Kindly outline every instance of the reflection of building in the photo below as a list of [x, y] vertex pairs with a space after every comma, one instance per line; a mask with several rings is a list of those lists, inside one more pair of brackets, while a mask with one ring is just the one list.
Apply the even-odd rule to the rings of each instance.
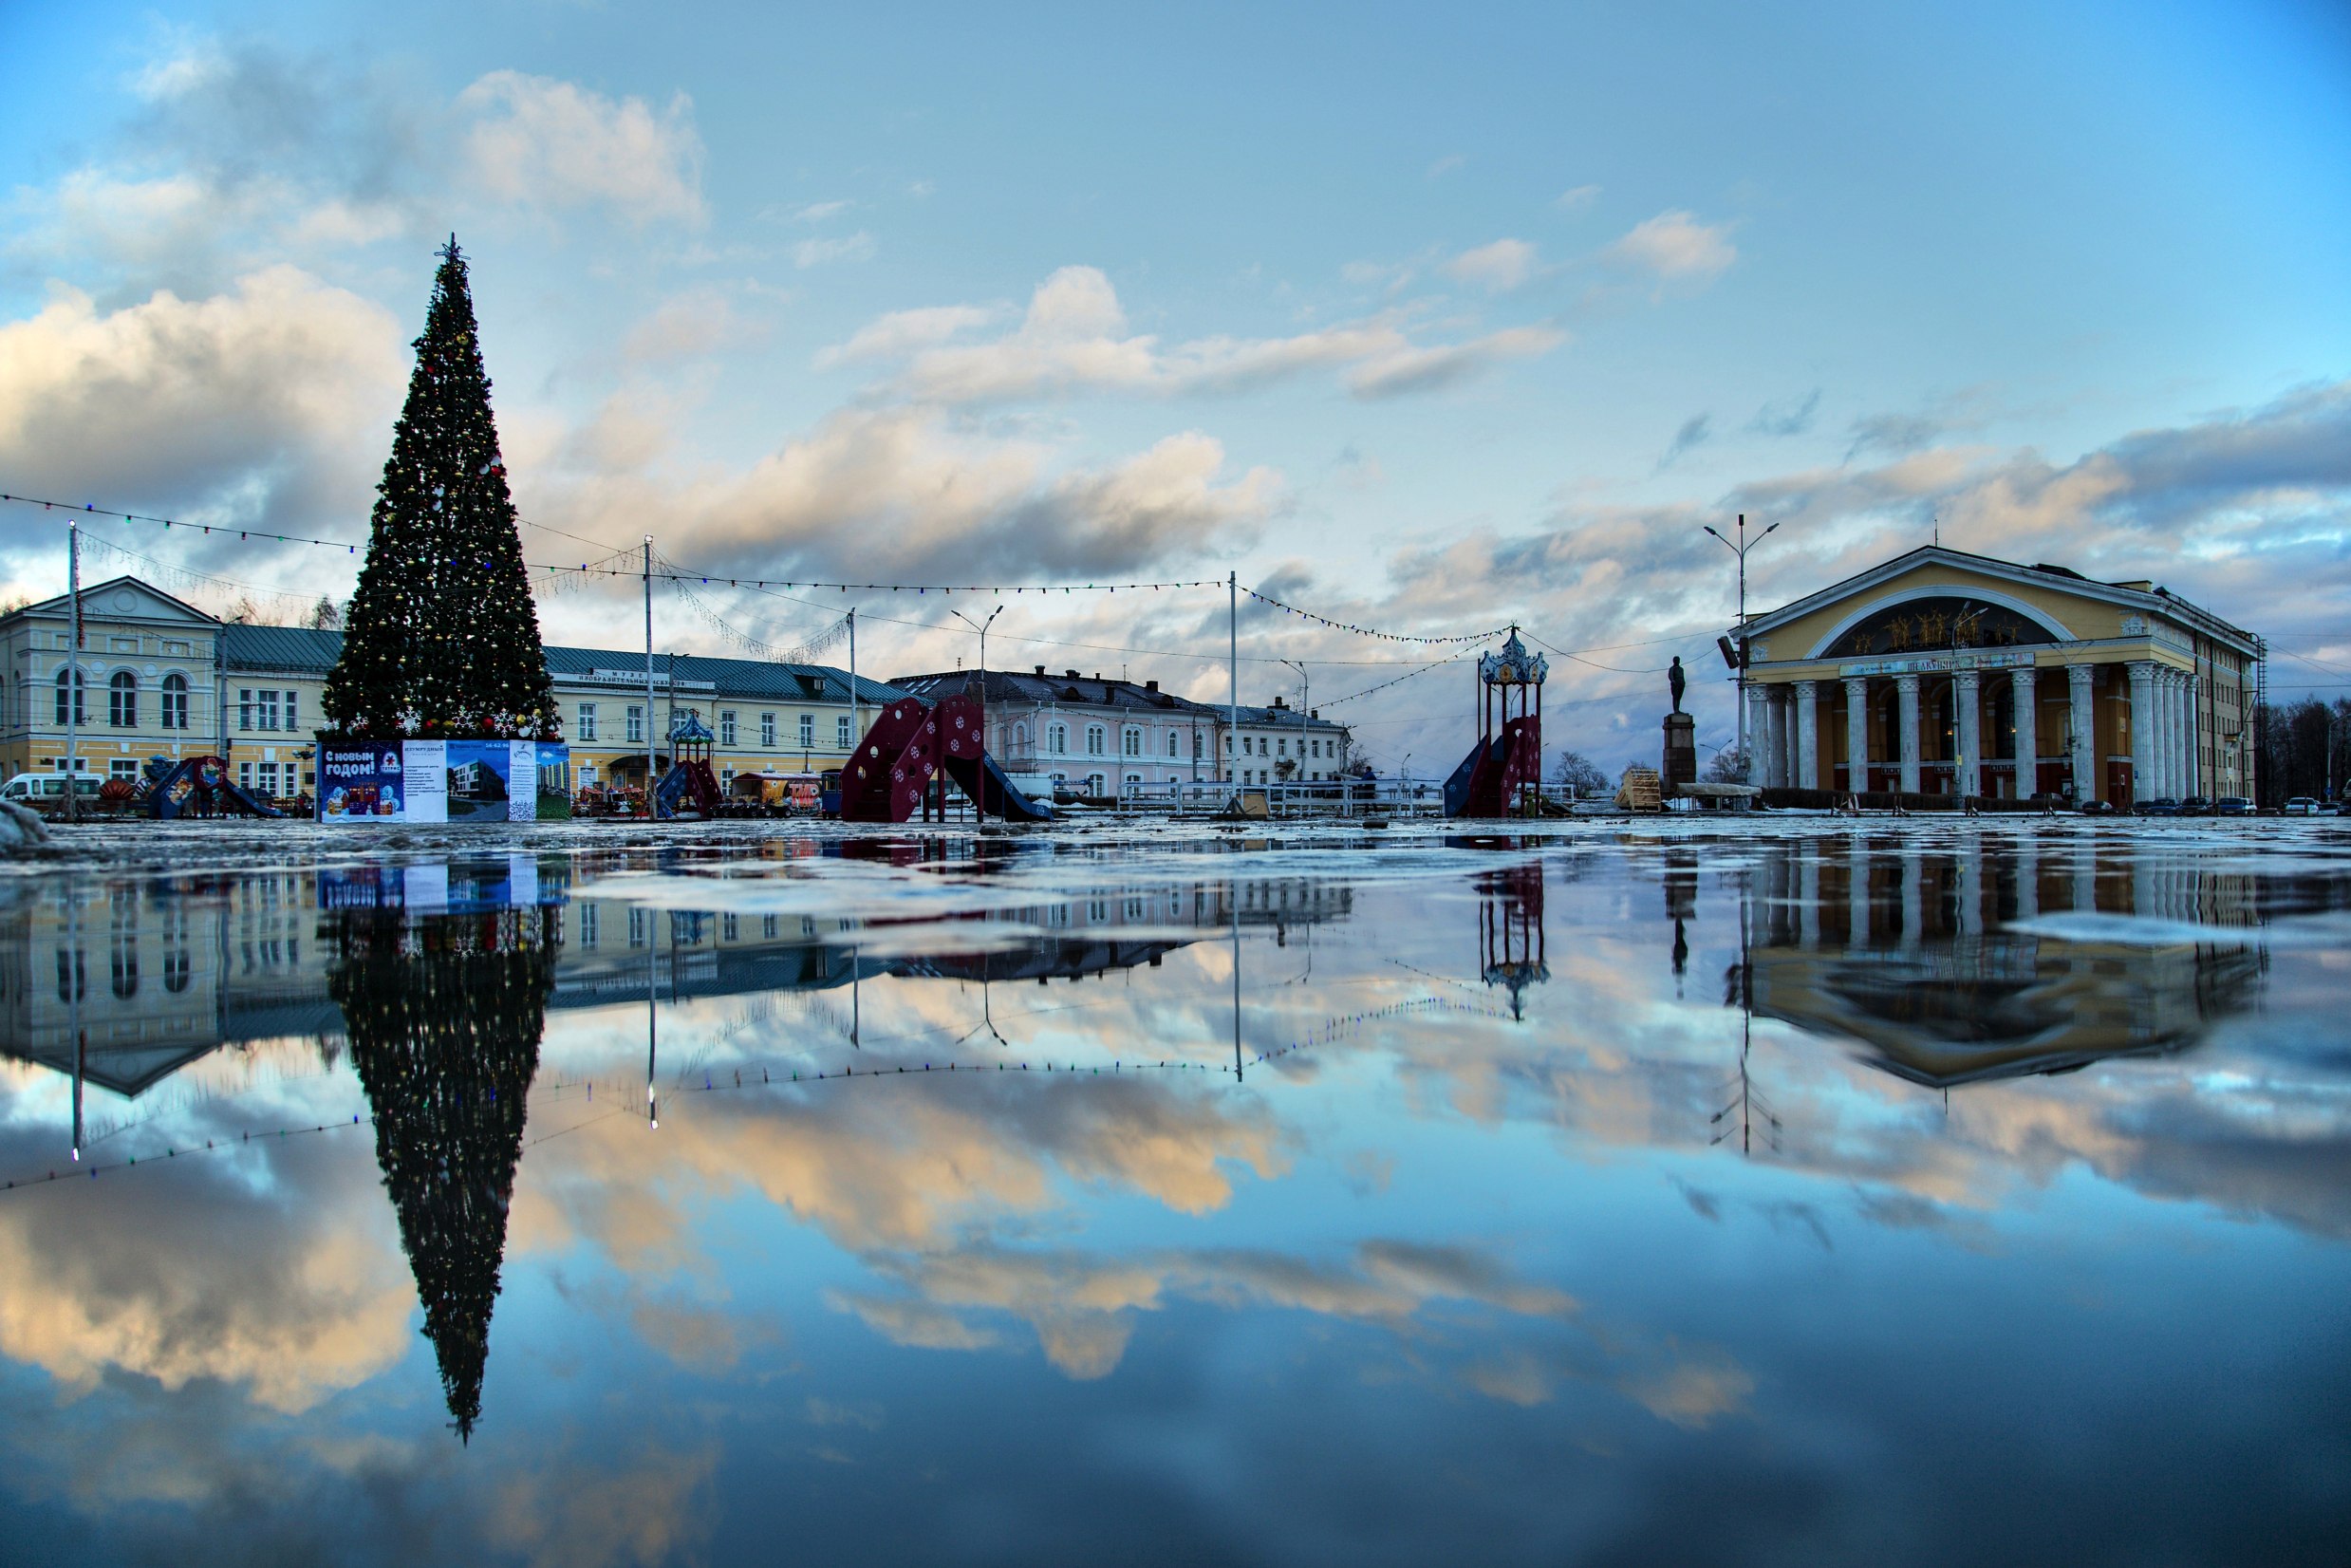
[[[1040, 892], [1034, 901], [957, 920], [974, 938], [968, 954], [946, 948], [919, 959], [859, 957], [856, 923], [831, 917], [658, 909], [603, 898], [568, 899], [571, 878], [647, 868], [644, 857], [503, 855], [456, 863], [221, 874], [199, 878], [94, 877], [55, 883], [47, 894], [0, 906], [0, 1052], [70, 1074], [76, 1020], [85, 1040], [84, 1081], [133, 1097], [216, 1049], [281, 1037], [342, 1039], [347, 1027], [330, 989], [321, 927], [353, 912], [474, 915], [545, 905], [551, 922], [551, 1009], [593, 1008], [644, 999], [649, 984], [662, 1000], [823, 990], [886, 974], [992, 980], [1070, 978], [1151, 964], [1202, 931], [1221, 933], [1234, 922], [1279, 930], [1346, 917], [1352, 899], [1346, 887], [1305, 876]], [[1007, 947], [997, 939], [1005, 923], [1045, 935]], [[757, 858], [789, 858], [793, 842], [763, 843]]]
[[[1758, 868], [1749, 905], [1749, 989], [1754, 1012], [1819, 1035], [1860, 1040], [1882, 1070], [1931, 1087], [2073, 1070], [2109, 1056], [2185, 1049], [2217, 1018], [2251, 1005], [2265, 966], [2258, 944], [2228, 941], [2228, 928], [2257, 926], [2252, 877], [2238, 872], [2128, 862], [2101, 868], [2089, 851], [2046, 856], [2027, 838], [2011, 857], [1930, 850], [1896, 839], [1880, 846], [1820, 841], [1773, 847]], [[2106, 940], [2092, 927], [2062, 936], [2014, 925], [2059, 914], [2117, 916], [2218, 927], [2211, 940]]]
[[2128, 803], [2161, 796], [2251, 794], [2254, 764], [2249, 724], [2260, 640], [2149, 582], [2096, 583], [2060, 566], [2026, 567], [1936, 547], [1913, 551], [1749, 623], [1749, 727], [1765, 785], [2018, 797], [2042, 793]]
[[340, 1018], [323, 989], [307, 874], [258, 872], [250, 875], [162, 878], [125, 877], [53, 883], [43, 894], [0, 909], [0, 1051], [67, 1073], [73, 1070], [75, 1027], [82, 1031], [85, 1081], [131, 1096], [221, 1045], [340, 1030]]

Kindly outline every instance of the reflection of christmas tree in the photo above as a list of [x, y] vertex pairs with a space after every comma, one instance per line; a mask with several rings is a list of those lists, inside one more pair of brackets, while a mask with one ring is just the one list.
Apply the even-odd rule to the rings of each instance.
[[489, 1327], [499, 1282], [508, 1211], [553, 974], [553, 929], [550, 911], [507, 910], [486, 915], [405, 918], [394, 911], [344, 915], [335, 932], [338, 961], [329, 973], [330, 991], [344, 1013], [352, 1059], [375, 1114], [378, 1158], [424, 1310], [424, 1334], [435, 1346], [449, 1409], [463, 1439], [478, 1417]]

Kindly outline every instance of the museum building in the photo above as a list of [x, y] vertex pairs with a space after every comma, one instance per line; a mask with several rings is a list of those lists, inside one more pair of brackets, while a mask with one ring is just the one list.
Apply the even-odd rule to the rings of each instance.
[[2122, 810], [2150, 799], [2253, 794], [2256, 748], [2251, 729], [2265, 651], [2262, 640], [2148, 581], [2097, 582], [2061, 566], [2011, 563], [1938, 547], [1920, 548], [1746, 623], [1746, 722], [1757, 762], [1755, 780], [1768, 787], [2106, 801]]

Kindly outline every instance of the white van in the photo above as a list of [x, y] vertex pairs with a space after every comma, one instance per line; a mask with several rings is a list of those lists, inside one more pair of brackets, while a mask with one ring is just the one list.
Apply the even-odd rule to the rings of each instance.
[[[17, 775], [0, 787], [0, 798], [39, 810], [62, 809], [65, 798], [65, 775], [62, 773], [28, 773]], [[103, 779], [94, 774], [83, 773], [75, 775], [77, 786], [75, 793], [83, 801], [96, 802]]]

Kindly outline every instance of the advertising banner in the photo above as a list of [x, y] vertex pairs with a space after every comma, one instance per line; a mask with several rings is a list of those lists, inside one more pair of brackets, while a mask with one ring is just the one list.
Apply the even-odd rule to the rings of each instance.
[[537, 857], [527, 853], [401, 866], [356, 866], [323, 868], [317, 875], [318, 906], [324, 911], [401, 910], [412, 915], [468, 914], [565, 903], [566, 879], [559, 859], [543, 878]]
[[322, 744], [319, 753], [319, 820], [331, 825], [410, 821], [406, 814], [407, 791], [401, 748], [396, 741], [379, 744]]
[[446, 771], [447, 742], [412, 740], [402, 743], [402, 756], [408, 778], [409, 808], [407, 820], [413, 823], [437, 823], [449, 821]]
[[319, 820], [328, 824], [526, 822], [569, 817], [569, 748], [561, 742], [492, 740], [409, 740], [369, 744], [321, 742]]

